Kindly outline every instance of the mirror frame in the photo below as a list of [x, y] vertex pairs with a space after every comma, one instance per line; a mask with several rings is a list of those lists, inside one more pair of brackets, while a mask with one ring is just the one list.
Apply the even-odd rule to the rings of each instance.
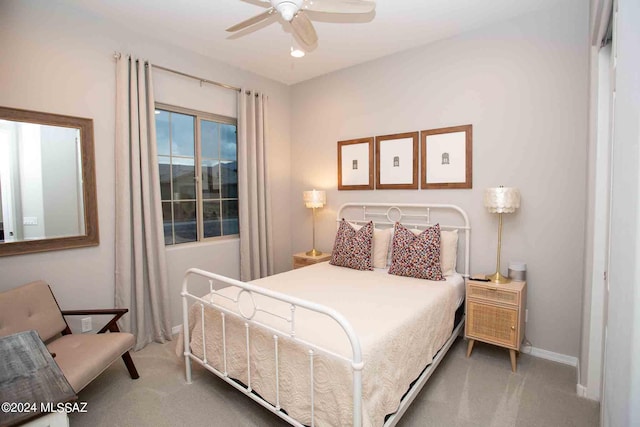
[[4, 107], [0, 106], [0, 119], [71, 128], [75, 128], [80, 130], [83, 194], [85, 234], [74, 236], [13, 242], [0, 243], [0, 256], [6, 256], [92, 246], [99, 245], [98, 211], [97, 206], [94, 147], [93, 120], [91, 119]]

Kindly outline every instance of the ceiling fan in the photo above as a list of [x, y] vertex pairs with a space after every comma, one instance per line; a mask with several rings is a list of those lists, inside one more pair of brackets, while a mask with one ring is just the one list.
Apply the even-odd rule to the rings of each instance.
[[284, 20], [290, 23], [296, 36], [307, 46], [313, 46], [317, 41], [317, 34], [310, 20], [304, 11], [345, 14], [362, 14], [372, 12], [376, 5], [374, 0], [269, 0], [263, 2], [265, 7], [270, 6], [266, 11], [230, 27], [225, 30], [229, 32], [235, 32], [251, 26], [261, 22], [276, 14], [280, 14]]

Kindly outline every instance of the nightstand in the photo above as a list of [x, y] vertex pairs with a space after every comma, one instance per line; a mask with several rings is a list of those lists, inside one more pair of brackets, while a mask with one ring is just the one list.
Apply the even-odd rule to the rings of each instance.
[[323, 253], [317, 256], [306, 255], [307, 254], [304, 252], [293, 254], [293, 268], [295, 269], [303, 267], [321, 262], [327, 261], [331, 259], [331, 253]]
[[516, 372], [516, 352], [520, 352], [520, 345], [524, 337], [525, 328], [526, 282], [516, 280], [506, 284], [468, 280], [466, 287], [466, 313], [465, 336], [468, 340], [467, 358], [471, 355], [474, 343], [476, 340], [508, 348], [510, 353], [512, 371]]

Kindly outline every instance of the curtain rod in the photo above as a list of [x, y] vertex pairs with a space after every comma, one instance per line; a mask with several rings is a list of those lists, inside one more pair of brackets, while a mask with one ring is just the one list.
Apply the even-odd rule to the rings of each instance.
[[[210, 80], [175, 70], [165, 67], [153, 64], [152, 67], [189, 78], [197, 80], [202, 83], [206, 83], [214, 85], [239, 92], [242, 90], [241, 88]], [[114, 58], [119, 59], [123, 55], [119, 52], [114, 52]], [[250, 91], [247, 91], [247, 95], [251, 93]], [[146, 60], [145, 63], [147, 65], [149, 64]]]
[[198, 80], [202, 83], [206, 83], [218, 86], [224, 88], [233, 90], [239, 92], [241, 91], [241, 88], [213, 81], [195, 76], [179, 71], [178, 71], [161, 66], [153, 64], [152, 65], [153, 68], [162, 70], [193, 79]]

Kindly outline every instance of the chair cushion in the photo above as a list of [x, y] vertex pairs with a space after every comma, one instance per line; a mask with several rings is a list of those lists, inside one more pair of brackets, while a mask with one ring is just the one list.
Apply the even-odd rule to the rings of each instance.
[[0, 337], [29, 330], [36, 330], [43, 341], [47, 341], [64, 330], [67, 326], [61, 314], [58, 306], [47, 283], [43, 281], [37, 281], [0, 293]]
[[56, 354], [55, 360], [63, 372], [73, 389], [78, 393], [90, 382], [122, 355], [133, 347], [135, 340], [133, 335], [129, 333], [117, 332], [119, 333], [87, 334], [75, 334], [65, 335], [46, 345], [50, 352]]

